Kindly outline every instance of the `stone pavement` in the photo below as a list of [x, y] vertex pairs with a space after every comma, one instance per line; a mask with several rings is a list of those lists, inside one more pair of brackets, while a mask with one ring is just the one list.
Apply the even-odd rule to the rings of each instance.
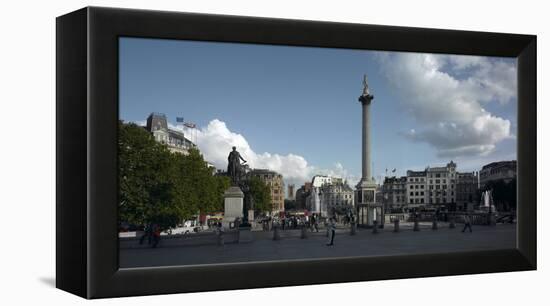
[[427, 223], [418, 233], [404, 227], [400, 233], [393, 233], [393, 226], [387, 226], [377, 234], [373, 234], [372, 230], [358, 229], [356, 236], [350, 236], [348, 230], [341, 229], [336, 233], [334, 246], [325, 246], [327, 240], [323, 229], [318, 233], [309, 233], [308, 239], [300, 239], [299, 230], [281, 231], [282, 240], [272, 241], [272, 232], [253, 232], [254, 242], [236, 244], [189, 246], [167, 248], [127, 249], [120, 249], [120, 268], [177, 265], [184, 265], [262, 261], [285, 260], [316, 258], [366, 256], [420, 254], [483, 250], [507, 249], [516, 247], [516, 224], [499, 224], [493, 227], [483, 226], [473, 226], [473, 233], [461, 233], [462, 225], [458, 223], [456, 229], [449, 229], [446, 224], [440, 224], [439, 230], [431, 230]]

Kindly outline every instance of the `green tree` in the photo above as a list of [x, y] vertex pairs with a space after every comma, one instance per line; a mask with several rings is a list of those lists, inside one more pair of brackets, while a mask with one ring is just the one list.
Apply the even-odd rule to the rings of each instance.
[[248, 179], [248, 184], [250, 189], [250, 193], [252, 197], [254, 204], [254, 208], [256, 212], [267, 212], [272, 211], [271, 193], [270, 189], [266, 184], [266, 183], [259, 178], [254, 176], [253, 176]]
[[214, 176], [215, 169], [208, 166], [203, 157], [197, 149], [191, 148], [188, 155], [178, 155], [178, 169], [181, 175], [178, 190], [182, 190], [178, 196], [183, 202], [187, 210], [185, 214], [192, 213], [207, 213], [222, 210], [223, 197], [223, 193], [229, 186], [229, 177]]
[[127, 222], [138, 225], [153, 223], [160, 225], [163, 229], [174, 227], [182, 221], [200, 213], [208, 213], [223, 210], [223, 192], [230, 186], [229, 177], [214, 176], [215, 169], [208, 165], [198, 150], [193, 148], [185, 155], [178, 153], [171, 153], [166, 146], [155, 141], [151, 134], [141, 127], [134, 124], [119, 124], [119, 222]]
[[141, 127], [134, 124], [119, 124], [119, 140], [118, 144], [119, 154], [119, 221], [124, 221], [135, 224], [146, 224], [152, 222], [159, 224], [162, 228], [171, 227], [179, 221], [181, 207], [177, 201], [173, 201], [175, 189], [175, 179], [172, 164], [172, 155], [165, 146], [156, 142], [150, 134]]

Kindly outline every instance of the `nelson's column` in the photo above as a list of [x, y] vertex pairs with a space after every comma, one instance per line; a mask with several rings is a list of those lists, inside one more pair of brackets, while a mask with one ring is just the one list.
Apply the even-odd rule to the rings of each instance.
[[355, 197], [357, 205], [357, 212], [358, 224], [360, 225], [373, 226], [373, 221], [377, 220], [378, 225], [381, 225], [382, 205], [376, 203], [375, 199], [376, 191], [376, 183], [372, 176], [371, 165], [371, 143], [370, 126], [371, 122], [370, 117], [370, 106], [374, 97], [370, 94], [366, 74], [363, 81], [363, 91], [358, 100], [362, 105], [362, 178], [356, 186], [356, 193]]

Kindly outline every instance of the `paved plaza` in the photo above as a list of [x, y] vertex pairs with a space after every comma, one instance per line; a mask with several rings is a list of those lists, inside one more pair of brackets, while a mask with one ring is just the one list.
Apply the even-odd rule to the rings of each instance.
[[349, 235], [349, 230], [339, 229], [335, 235], [335, 246], [326, 246], [327, 239], [323, 230], [318, 233], [309, 233], [308, 239], [300, 239], [300, 230], [281, 231], [281, 240], [272, 240], [272, 232], [253, 232], [254, 238], [253, 242], [225, 244], [224, 246], [212, 245], [149, 248], [137, 249], [120, 249], [120, 262], [121, 268], [156, 266], [203, 264], [303, 259], [336, 257], [371, 256], [419, 254], [502, 249], [514, 248], [516, 244], [516, 226], [512, 224], [499, 224], [493, 227], [483, 226], [473, 226], [473, 233], [461, 233], [462, 227], [459, 223], [455, 229], [449, 229], [446, 224], [440, 224], [439, 230], [432, 230], [426, 225], [418, 232], [412, 231], [410, 227], [404, 225], [399, 233], [393, 233], [393, 226], [387, 226], [377, 234], [373, 234], [372, 230], [358, 229], [357, 234], [353, 236]]

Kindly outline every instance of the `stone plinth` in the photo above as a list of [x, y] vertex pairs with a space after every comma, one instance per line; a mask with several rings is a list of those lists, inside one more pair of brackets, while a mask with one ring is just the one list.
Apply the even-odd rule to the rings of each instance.
[[376, 189], [376, 183], [372, 180], [363, 179], [356, 185], [356, 195], [357, 219], [357, 224], [360, 226], [365, 226], [369, 227], [373, 226], [375, 220], [378, 221], [378, 224], [382, 224], [382, 214], [381, 204], [375, 203]]
[[230, 223], [235, 221], [236, 218], [240, 218], [242, 221], [243, 215], [243, 205], [244, 195], [239, 186], [232, 186], [225, 190], [224, 195], [224, 216], [222, 221], [223, 227], [229, 227]]

